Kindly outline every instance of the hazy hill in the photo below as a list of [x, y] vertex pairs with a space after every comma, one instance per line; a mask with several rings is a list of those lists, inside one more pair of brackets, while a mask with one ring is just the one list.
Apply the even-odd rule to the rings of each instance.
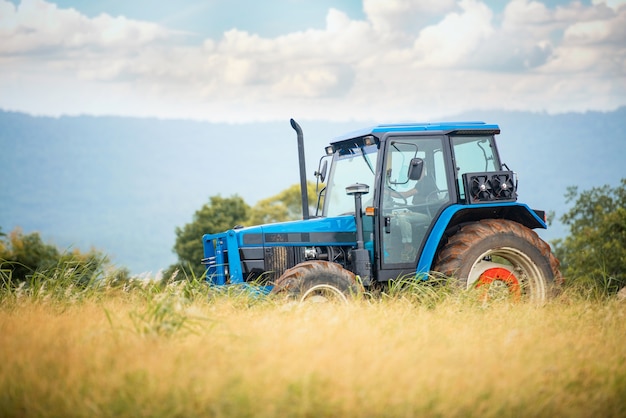
[[[173, 263], [174, 228], [190, 221], [194, 212], [213, 195], [240, 195], [251, 205], [298, 182], [297, 147], [295, 135], [288, 121], [237, 125], [182, 121], [109, 117], [35, 117], [18, 113], [0, 111], [0, 227], [6, 232], [19, 225], [27, 232], [39, 231], [44, 238], [64, 247], [97, 248], [111, 255], [118, 264], [129, 267], [133, 272], [156, 271]], [[449, 118], [481, 120], [501, 124], [499, 143], [503, 160], [520, 176], [520, 199], [535, 207], [562, 213], [566, 210], [563, 195], [567, 186], [578, 185], [583, 189], [606, 184], [616, 185], [626, 172], [620, 160], [626, 153], [626, 107], [613, 112], [555, 115], [508, 112], [470, 113]], [[305, 135], [308, 174], [314, 171], [324, 146], [333, 137], [366, 125], [362, 123], [335, 123], [300, 121]], [[548, 240], [566, 232], [558, 225], [542, 235]]]

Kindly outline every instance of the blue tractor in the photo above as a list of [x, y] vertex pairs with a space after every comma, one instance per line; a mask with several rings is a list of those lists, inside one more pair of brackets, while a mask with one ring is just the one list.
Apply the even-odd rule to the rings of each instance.
[[338, 137], [328, 145], [315, 174], [318, 185], [317, 207], [315, 216], [309, 216], [302, 133], [300, 126], [292, 119], [291, 124], [297, 134], [303, 209], [303, 220], [247, 227], [236, 227], [225, 232], [203, 235], [204, 259], [207, 280], [214, 285], [254, 283], [262, 291], [300, 299], [336, 297], [346, 298], [365, 289], [381, 287], [396, 279], [410, 277], [423, 281], [434, 274], [454, 280], [466, 288], [482, 288], [484, 292], [506, 292], [516, 299], [543, 302], [561, 280], [558, 262], [548, 245], [532, 229], [546, 228], [545, 213], [517, 201], [517, 176], [502, 163], [496, 146], [495, 135], [501, 133], [498, 125], [479, 122], [424, 123], [380, 125]]

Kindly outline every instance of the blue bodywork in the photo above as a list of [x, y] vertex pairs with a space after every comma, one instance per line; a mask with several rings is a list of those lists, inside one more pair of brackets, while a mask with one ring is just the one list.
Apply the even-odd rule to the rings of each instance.
[[[314, 246], [331, 246], [339, 244], [352, 247], [356, 247], [356, 224], [354, 215], [348, 215], [332, 218], [317, 218], [309, 220], [270, 224], [238, 229], [232, 229], [222, 233], [203, 235], [204, 257], [203, 262], [207, 267], [206, 279], [216, 285], [245, 283], [239, 251], [248, 247], [291, 247]], [[514, 202], [467, 205], [454, 204], [444, 209], [436, 220], [424, 245], [416, 267], [416, 275], [423, 277], [430, 271], [440, 241], [454, 218], [465, 211], [500, 210], [507, 208], [512, 212], [515, 220], [531, 228], [547, 228], [545, 221], [539, 217], [537, 213], [525, 204]], [[374, 251], [370, 246], [369, 251], [371, 264], [374, 264]], [[279, 236], [283, 239], [269, 241], [267, 237]], [[271, 286], [265, 286], [265, 292], [271, 290]], [[315, 234], [319, 234], [317, 239], [311, 239]], [[256, 237], [247, 242], [246, 237]], [[228, 254], [228, 261], [226, 264], [226, 254]]]
[[[244, 283], [244, 281], [239, 250], [246, 247], [255, 248], [260, 246], [264, 248], [275, 247], [328, 246], [336, 245], [340, 240], [342, 245], [351, 246], [356, 246], [356, 230], [355, 219], [353, 215], [348, 215], [332, 218], [317, 218], [304, 221], [296, 221], [271, 224], [231, 230], [216, 234], [207, 234], [203, 236], [204, 255], [203, 264], [207, 265], [206, 277], [212, 283], [218, 285]], [[226, 263], [226, 254], [228, 254], [228, 263]]]
[[475, 204], [471, 206], [455, 204], [444, 209], [435, 223], [426, 241], [417, 265], [416, 274], [423, 274], [428, 273], [432, 266], [438, 245], [446, 230], [455, 216], [465, 211], [471, 210], [475, 211], [483, 209], [499, 209], [508, 208], [512, 210], [514, 214], [514, 220], [530, 228], [546, 228], [547, 226], [544, 220], [539, 217], [537, 213], [525, 204], [514, 202], [503, 203]]

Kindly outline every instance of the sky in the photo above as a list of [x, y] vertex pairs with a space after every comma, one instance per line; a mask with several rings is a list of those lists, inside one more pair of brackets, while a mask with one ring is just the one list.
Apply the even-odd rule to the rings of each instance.
[[555, 113], [614, 110], [626, 104], [626, 0], [431, 0], [188, 0], [166, 1], [144, 0], [30, 0], [14, 1], [0, 0], [0, 109], [52, 116], [83, 114], [192, 119], [219, 122], [252, 122], [284, 120], [372, 121], [430, 120], [464, 112], [495, 109]]

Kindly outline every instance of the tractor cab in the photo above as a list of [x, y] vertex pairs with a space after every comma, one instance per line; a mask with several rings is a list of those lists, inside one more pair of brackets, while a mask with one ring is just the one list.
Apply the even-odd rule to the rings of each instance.
[[[355, 203], [353, 197], [345, 192], [352, 184], [366, 184], [370, 192], [362, 197], [364, 245], [370, 253], [375, 274], [379, 281], [394, 278], [403, 273], [413, 272], [428, 236], [440, 214], [449, 206], [467, 203], [464, 179], [464, 173], [491, 172], [500, 172], [501, 166], [494, 142], [494, 135], [500, 131], [497, 126], [477, 122], [458, 124], [381, 125], [356, 135], [335, 140], [326, 150], [331, 159], [330, 170], [321, 193], [323, 204], [321, 214], [324, 218], [355, 213]], [[514, 201], [514, 185], [508, 198]]]

